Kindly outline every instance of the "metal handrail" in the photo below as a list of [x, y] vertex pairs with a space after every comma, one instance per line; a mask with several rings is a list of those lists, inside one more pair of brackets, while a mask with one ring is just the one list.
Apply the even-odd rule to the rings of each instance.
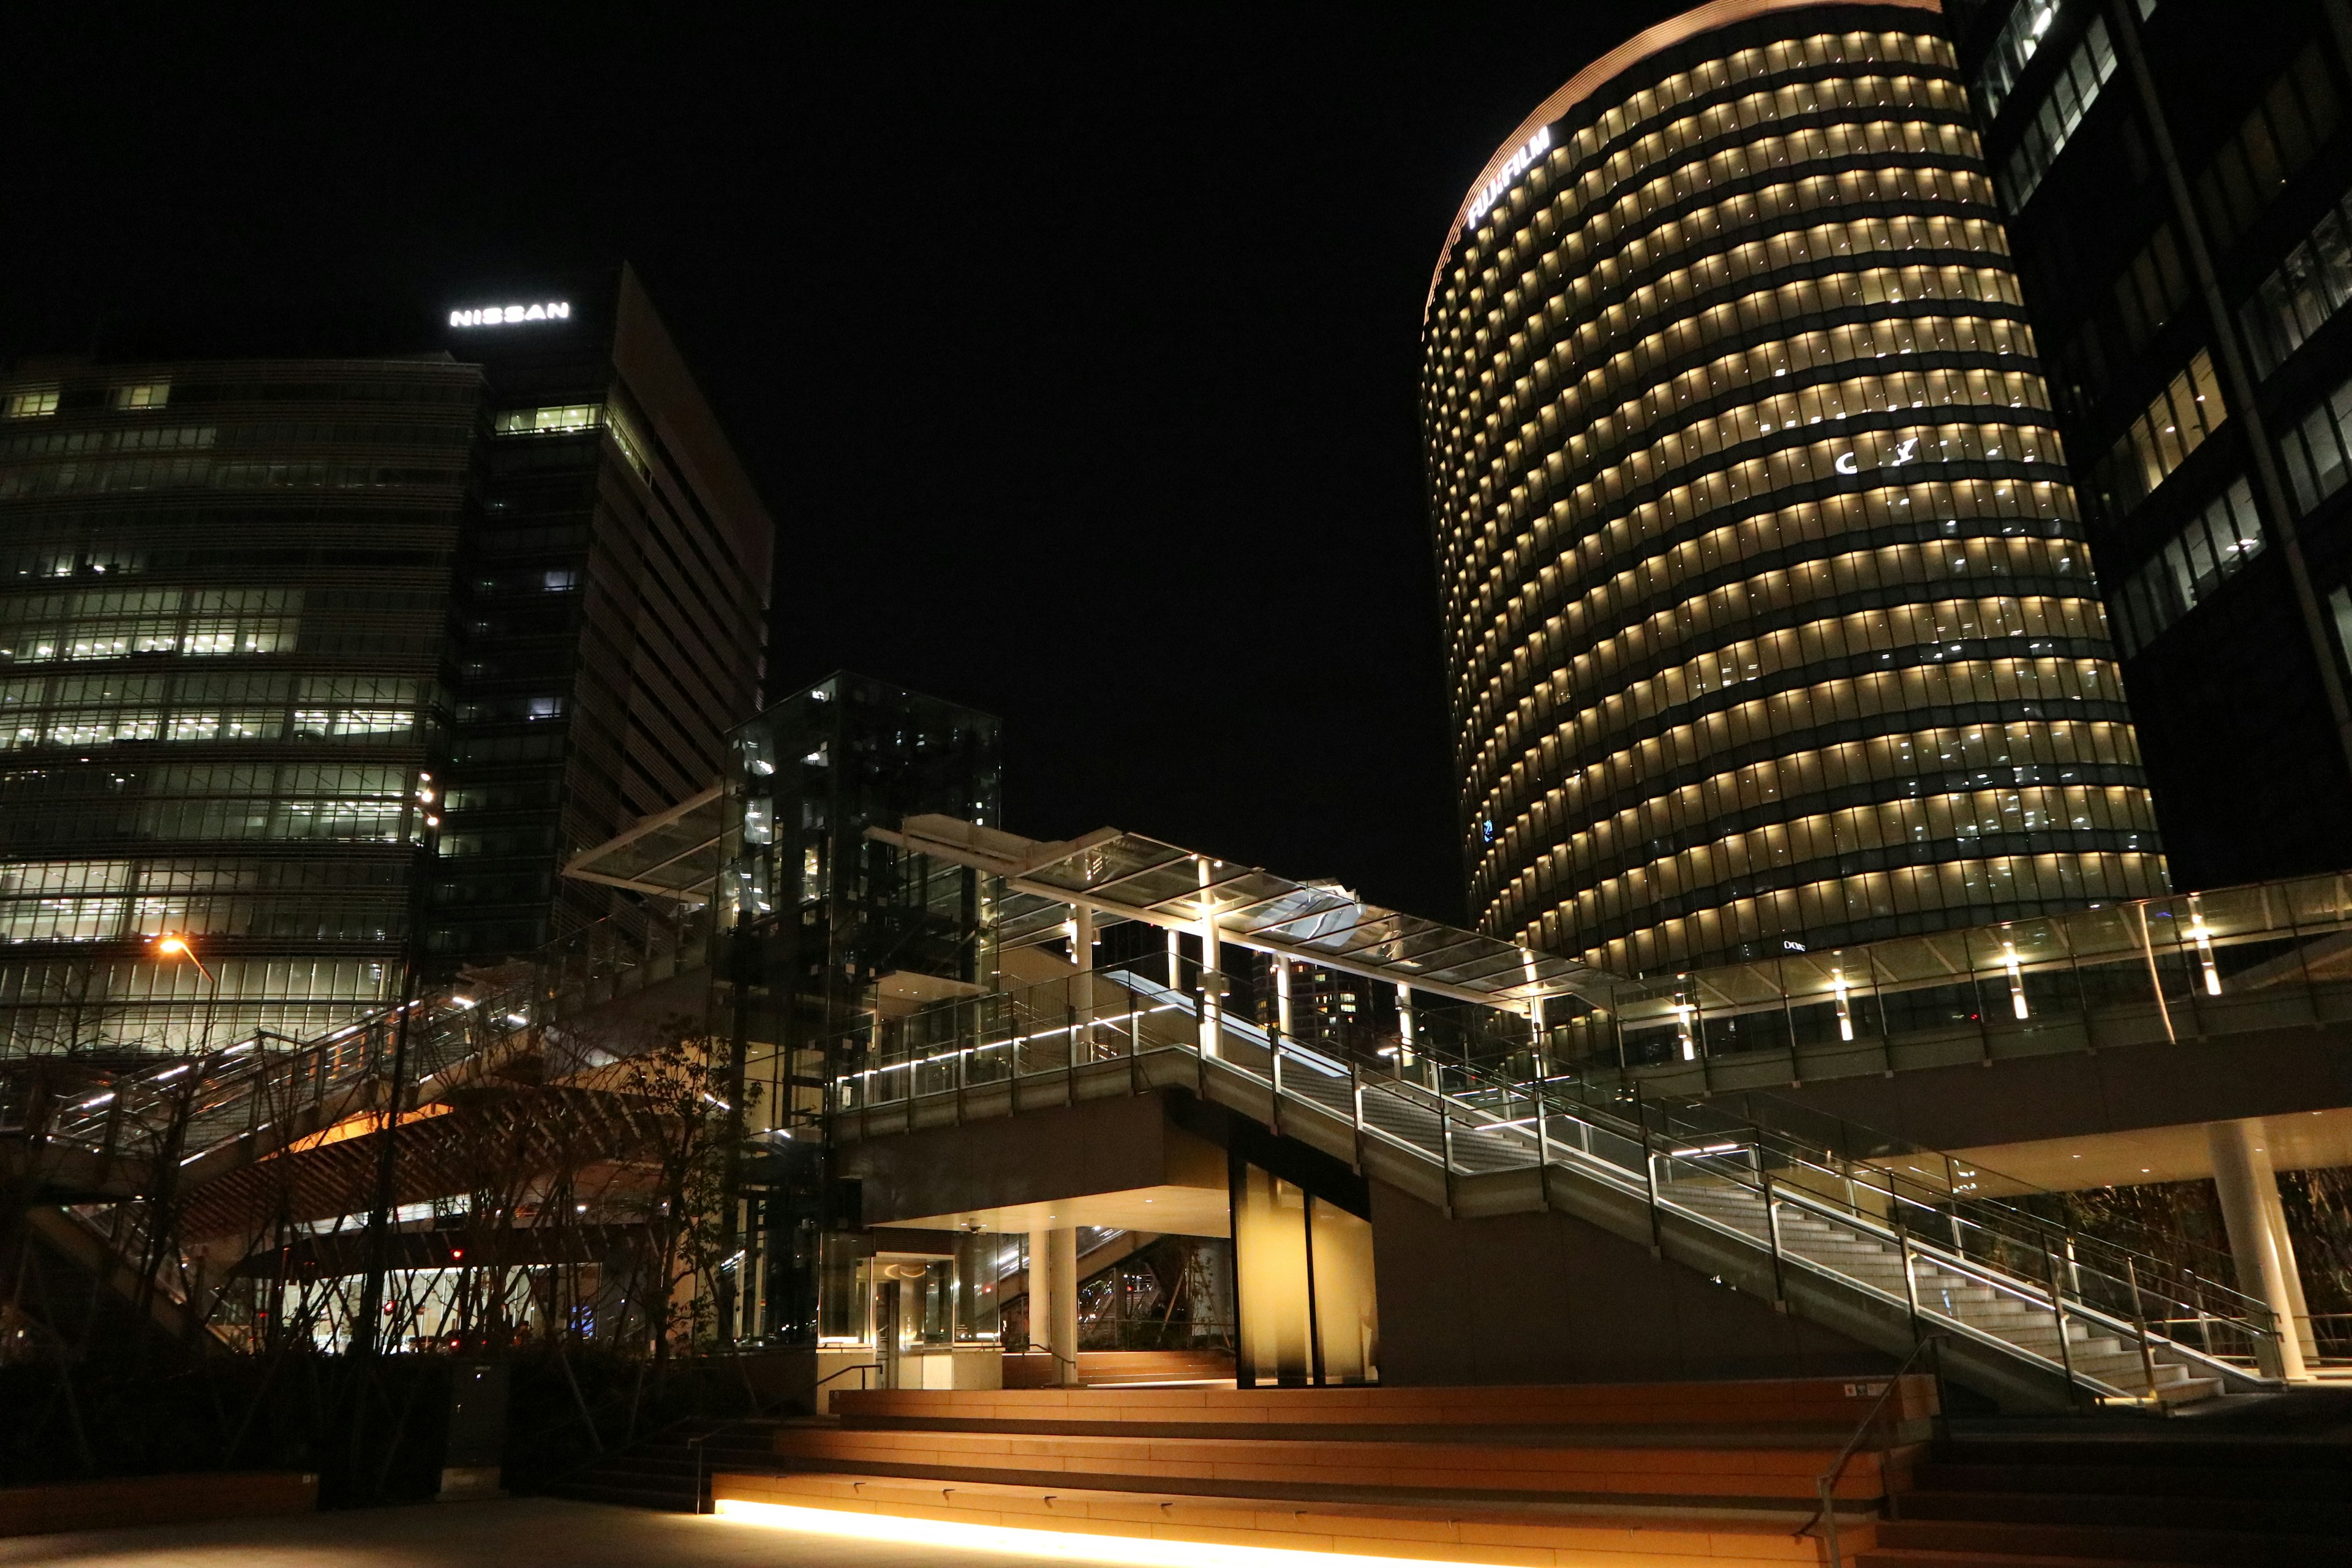
[[1833, 1499], [1834, 1489], [1845, 1468], [1876, 1421], [1887, 1400], [1900, 1388], [1902, 1379], [1931, 1345], [1940, 1345], [1940, 1336], [1930, 1335], [1920, 1340], [1889, 1379], [1829, 1469], [1817, 1478], [1817, 1507], [1814, 1514], [1793, 1535], [1801, 1540], [1818, 1523], [1825, 1523], [1830, 1568], [1843, 1568]]
[[[2278, 1331], [2266, 1305], [2157, 1256], [2046, 1221], [2024, 1210], [1915, 1182], [1884, 1164], [1851, 1162], [1844, 1170], [1819, 1163], [1819, 1149], [1752, 1121], [1731, 1123], [1703, 1107], [1679, 1101], [1601, 1107], [1559, 1080], [1521, 1081], [1452, 1056], [1424, 1040], [1414, 1047], [1439, 1087], [1402, 1077], [1391, 1062], [1346, 1062], [1328, 1040], [1309, 1045], [1228, 1018], [1224, 1026], [1238, 1055], [1220, 1050], [1221, 1067], [1264, 1083], [1286, 1057], [1301, 1065], [1349, 1066], [1355, 1094], [1377, 1096], [1433, 1123], [1425, 1141], [1410, 1119], [1398, 1131], [1360, 1112], [1354, 1117], [1357, 1133], [1454, 1170], [1465, 1135], [1494, 1150], [1497, 1133], [1525, 1141], [1525, 1150], [1500, 1146], [1501, 1163], [1545, 1165], [1559, 1148], [1571, 1164], [1631, 1191], [1642, 1183], [1607, 1159], [1552, 1139], [1557, 1122], [1649, 1151], [1654, 1123], [1668, 1136], [1746, 1153], [1764, 1181], [1767, 1163], [1868, 1189], [1894, 1206], [1937, 1216], [1929, 1234], [1952, 1226], [1952, 1246], [1936, 1245], [1907, 1226], [1892, 1231], [1850, 1196], [1843, 1203], [1800, 1184], [1771, 1182], [1774, 1197], [1889, 1243], [1959, 1277], [2055, 1313], [2062, 1329], [2070, 1317], [2145, 1348], [2150, 1339], [2187, 1360], [2239, 1376], [2243, 1371], [2212, 1353], [2213, 1332], [2260, 1339]], [[1024, 1007], [1041, 1019], [1071, 1017], [1062, 981], [995, 995], [939, 1004], [933, 1023], [1010, 1027], [1010, 1038], [955, 1044], [948, 1050], [881, 1062], [837, 1080], [832, 1095], [876, 1105], [924, 1099], [922, 1069], [949, 1060], [972, 1061], [1007, 1047], [1001, 1082], [1028, 1078], [1021, 1055], [1030, 1036], [1017, 1021]], [[2144, 1292], [2209, 1325], [2204, 1350], [2140, 1330], [2137, 1310], [2126, 1320], [2063, 1282], [2067, 1278]], [[1128, 1035], [1125, 1054], [1202, 1054], [1188, 1027], [1147, 1043], [1134, 1021], [1141, 1016], [1126, 1007], [1088, 1021]], [[1192, 997], [1121, 966], [1094, 975], [1191, 1023], [1198, 1016]], [[2102, 1382], [1932, 1308], [1937, 1321], [2105, 1393], [2117, 1392]], [[2002, 1268], [1999, 1260], [2011, 1253], [2038, 1258], [2061, 1251], [2068, 1267], [2046, 1291], [2032, 1271]], [[1792, 1253], [1804, 1268], [1876, 1293], [1868, 1280]], [[1661, 1205], [1754, 1243], [1753, 1237], [1658, 1195], [1645, 1198], [1654, 1213]], [[1716, 1167], [1709, 1172], [1755, 1192], [1745, 1173]], [[1968, 1237], [1980, 1237], [1993, 1262], [1969, 1257]], [[1072, 1066], [1049, 1046], [1050, 1071], [1061, 1074]], [[1267, 1072], [1249, 1065], [1253, 1051], [1270, 1052]]]

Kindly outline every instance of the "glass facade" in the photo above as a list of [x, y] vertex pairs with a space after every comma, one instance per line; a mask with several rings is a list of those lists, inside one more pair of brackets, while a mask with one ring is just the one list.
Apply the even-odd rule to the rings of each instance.
[[[1002, 726], [993, 717], [854, 674], [837, 674], [782, 700], [733, 732], [718, 902], [738, 1093], [756, 1154], [746, 1163], [739, 1212], [743, 1257], [721, 1314], [730, 1338], [793, 1343], [816, 1342], [820, 1278], [833, 1281], [826, 1311], [850, 1313], [875, 1242], [858, 1229], [855, 1201], [831, 1190], [824, 1165], [822, 1116], [827, 1076], [865, 1065], [841, 1058], [853, 1019], [907, 1014], [923, 1003], [997, 989], [993, 879], [868, 837], [868, 827], [895, 828], [908, 816], [936, 813], [992, 828], [1002, 823]], [[862, 1331], [835, 1324], [828, 1339]]]
[[[443, 970], [514, 956], [602, 924], [635, 940], [646, 916], [635, 894], [557, 875], [568, 858], [709, 787], [722, 773], [727, 731], [757, 710], [773, 529], [633, 275], [618, 268], [563, 319], [406, 357], [129, 362], [26, 360], [0, 372], [0, 1050], [226, 1047], [260, 1029], [308, 1038], [394, 997], [412, 951]], [[191, 937], [194, 959], [152, 945], [165, 932]]]
[[1672, 24], [1613, 56], [1606, 82], [1556, 97], [1515, 144], [1539, 149], [1467, 203], [1432, 287], [1422, 391], [1427, 479], [1441, 579], [1471, 910], [1490, 934], [1628, 971], [1840, 944], [2161, 891], [2166, 873], [2072, 489], [1954, 52], [1916, 7], [1761, 8], [1701, 33]]
[[[2243, 6], [2206, 0], [2101, 5], [2088, 0], [1997, 0], [1957, 19], [1963, 64], [1979, 71], [1978, 111], [1991, 166], [2040, 172], [2013, 190], [2009, 228], [2086, 511], [2087, 532], [2114, 621], [2168, 862], [2180, 885], [2208, 889], [2352, 866], [2352, 626], [2335, 612], [2352, 594], [2352, 502], [2341, 495], [2352, 438], [2352, 354], [2337, 315], [2352, 293], [2352, 99], [2341, 16], [2315, 0]], [[2081, 60], [2121, 62], [2095, 96], [2084, 95]], [[2042, 40], [2029, 61], [2001, 65], [2026, 31]]]
[[[258, 1028], [306, 1037], [389, 995], [398, 982], [434, 771], [449, 721], [445, 673], [451, 584], [468, 497], [484, 379], [477, 367], [443, 362], [310, 361], [102, 367], [72, 364], [5, 390], [0, 449], [0, 1050], [224, 1047]], [[165, 932], [190, 935], [205, 968], [152, 945]]]

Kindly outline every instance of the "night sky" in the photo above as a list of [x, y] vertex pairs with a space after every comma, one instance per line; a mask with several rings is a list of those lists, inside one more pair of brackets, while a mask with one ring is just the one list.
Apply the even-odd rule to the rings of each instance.
[[848, 667], [1000, 713], [1009, 728], [1008, 826], [1044, 837], [1111, 824], [1296, 876], [1337, 875], [1381, 903], [1462, 918], [1435, 587], [1421, 487], [1415, 398], [1420, 309], [1454, 210], [1486, 158], [1538, 102], [1592, 58], [1678, 6], [1558, 2], [1544, 5], [1337, 7], [794, 7], [706, 25], [691, 7], [424, 9], [360, 28], [299, 11], [143, 10], [35, 26], [16, 5], [0, 37], [0, 354], [104, 347], [153, 318], [232, 323], [362, 298], [443, 302], [456, 281], [635, 262], [780, 523], [772, 691]]

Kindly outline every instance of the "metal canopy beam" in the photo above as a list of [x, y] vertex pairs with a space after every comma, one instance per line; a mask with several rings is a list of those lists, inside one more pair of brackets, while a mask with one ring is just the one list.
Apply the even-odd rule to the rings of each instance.
[[[1568, 994], [1605, 1008], [1614, 977], [1550, 954], [1539, 954], [1489, 937], [1362, 903], [1326, 887], [1311, 887], [1108, 827], [1066, 842], [1039, 843], [939, 816], [917, 816], [896, 831], [869, 827], [872, 839], [997, 875], [1013, 890], [1165, 929], [1198, 931], [1204, 918], [1213, 919], [1219, 942], [1485, 1007], [1527, 1014], [1539, 1001]], [[1300, 925], [1328, 920], [1336, 950], [1289, 933]], [[1309, 906], [1295, 914], [1284, 908], [1294, 900]], [[1118, 863], [1131, 854], [1142, 863]]]

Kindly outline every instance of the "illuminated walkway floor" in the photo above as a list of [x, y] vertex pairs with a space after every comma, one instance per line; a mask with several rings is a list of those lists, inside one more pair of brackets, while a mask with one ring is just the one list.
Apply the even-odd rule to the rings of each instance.
[[923, 1564], [967, 1563], [972, 1568], [1023, 1568], [1047, 1561], [1023, 1553], [951, 1551], [934, 1545], [886, 1544], [794, 1533], [710, 1517], [682, 1516], [543, 1498], [320, 1513], [295, 1517], [0, 1539], [0, 1565], [13, 1568], [698, 1568], [758, 1564], [761, 1568], [920, 1568]]

